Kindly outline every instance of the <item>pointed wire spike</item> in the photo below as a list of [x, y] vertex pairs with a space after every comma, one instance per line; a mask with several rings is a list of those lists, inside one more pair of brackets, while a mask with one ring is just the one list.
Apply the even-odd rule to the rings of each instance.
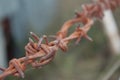
[[81, 36], [80, 36], [75, 43], [75, 45], [78, 45], [81, 39]]
[[30, 34], [36, 37], [38, 37], [34, 32], [30, 32]]
[[77, 11], [79, 10], [75, 10], [75, 17], [80, 17], [82, 15]]
[[43, 38], [40, 38], [38, 42], [38, 50], [40, 47], [42, 43], [43, 39]]
[[29, 37], [29, 42], [34, 43], [33, 39]]
[[92, 38], [87, 35], [83, 36], [88, 40], [92, 42], [94, 40]]
[[[15, 58], [12, 62], [12, 63], [18, 72], [21, 77], [24, 78], [24, 73], [23, 72], [19, 66], [19, 65], [16, 59]], [[14, 61], [14, 62], [13, 63], [13, 61]]]
[[35, 33], [31, 32], [30, 31], [30, 35], [37, 41], [39, 41], [39, 38]]
[[33, 32], [30, 32], [31, 35]]
[[56, 45], [59, 46], [61, 40], [59, 39], [58, 38]]
[[30, 32], [30, 35], [35, 34], [32, 32]]
[[78, 39], [75, 43], [75, 45], [78, 45], [81, 39], [79, 41]]
[[24, 78], [25, 77], [24, 73], [21, 73], [21, 77]]
[[44, 38], [47, 45], [49, 44], [48, 37], [45, 35], [43, 35], [43, 39]]

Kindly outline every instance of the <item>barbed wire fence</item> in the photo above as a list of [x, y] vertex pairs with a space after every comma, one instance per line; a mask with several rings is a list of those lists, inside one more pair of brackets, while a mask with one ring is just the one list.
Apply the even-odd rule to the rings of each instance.
[[[28, 43], [25, 47], [26, 52], [26, 56], [18, 59], [12, 59], [9, 63], [9, 67], [7, 68], [0, 68], [1, 72], [2, 70], [3, 72], [4, 73], [0, 74], [0, 80], [2, 80], [9, 75], [11, 75], [24, 78], [25, 77], [24, 72], [27, 68], [28, 65], [30, 65], [34, 68], [41, 68], [51, 62], [54, 58], [58, 49], [60, 49], [65, 52], [66, 52], [68, 48], [68, 44], [71, 40], [76, 39], [76, 44], [78, 44], [83, 37], [89, 40], [89, 41], [93, 41], [92, 40], [87, 34], [88, 30], [89, 31], [96, 20], [101, 20], [104, 16], [104, 11], [109, 9], [114, 10], [119, 6], [120, 6], [120, 0], [99, 0], [95, 1], [91, 2], [93, 3], [87, 4], [82, 5], [82, 9], [84, 9], [80, 12], [75, 12], [75, 16], [74, 18], [67, 21], [63, 24], [62, 28], [58, 31], [56, 35], [50, 36], [43, 35], [40, 39], [35, 33], [31, 32], [30, 33], [32, 37], [33, 38], [29, 38], [29, 42]], [[71, 26], [76, 25], [74, 24], [79, 24], [76, 27], [75, 31], [68, 36], [68, 31]], [[53, 38], [54, 40], [49, 42], [48, 38]], [[42, 41], [44, 40], [45, 42]], [[81, 25], [82, 23], [82, 27]]]

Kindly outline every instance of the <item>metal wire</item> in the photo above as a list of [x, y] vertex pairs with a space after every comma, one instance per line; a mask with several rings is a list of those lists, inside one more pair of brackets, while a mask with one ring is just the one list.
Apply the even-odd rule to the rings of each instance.
[[[29, 38], [29, 42], [28, 43], [25, 47], [26, 52], [26, 56], [18, 59], [12, 59], [9, 63], [9, 67], [5, 69], [1, 68], [0, 69], [4, 73], [0, 74], [0, 80], [3, 80], [6, 76], [11, 75], [24, 78], [24, 72], [26, 69], [27, 65], [31, 65], [34, 68], [41, 68], [45, 65], [52, 61], [53, 60], [56, 53], [58, 49], [60, 49], [65, 52], [68, 48], [68, 44], [71, 40], [76, 39], [77, 39], [76, 43], [78, 43], [81, 39], [83, 37], [91, 41], [93, 40], [87, 35], [87, 33], [90, 29], [94, 22], [94, 18], [101, 19], [104, 17], [103, 11], [107, 9], [111, 9], [113, 10], [119, 6], [120, 6], [120, 0], [98, 0], [94, 2], [93, 2], [90, 4], [86, 4], [82, 5], [82, 9], [84, 9], [80, 12], [77, 12], [75, 13], [76, 17], [72, 19], [65, 22], [62, 27], [55, 36], [52, 36], [56, 40], [49, 42], [47, 38], [50, 37], [50, 36], [47, 37], [45, 34], [43, 37], [39, 38], [35, 33], [31, 32], [29, 33], [32, 35], [33, 39]], [[77, 27], [74, 32], [67, 36], [68, 29], [73, 25], [77, 23], [82, 23], [83, 25], [82, 27], [78, 26]], [[45, 40], [45, 43], [41, 42], [44, 40]], [[34, 42], [35, 41], [37, 42]]]

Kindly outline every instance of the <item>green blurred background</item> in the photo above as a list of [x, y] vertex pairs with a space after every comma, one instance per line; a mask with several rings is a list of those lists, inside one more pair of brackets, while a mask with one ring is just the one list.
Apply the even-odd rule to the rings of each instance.
[[[45, 66], [41, 69], [32, 69], [30, 66], [25, 72], [25, 78], [23, 79], [15, 77], [9, 76], [5, 79], [8, 80], [101, 80], [101, 76], [105, 77], [104, 76], [107, 72], [111, 70], [111, 68], [114, 64], [116, 62], [119, 60], [119, 55], [114, 55], [111, 50], [108, 38], [105, 33], [103, 29], [103, 26], [101, 21], [96, 21], [94, 25], [93, 25], [91, 29], [88, 33], [90, 37], [94, 40], [93, 42], [89, 42], [89, 41], [83, 38], [82, 38], [81, 42], [77, 45], [75, 45], [75, 41], [69, 44], [69, 48], [67, 52], [58, 51], [56, 56], [54, 60], [49, 64]], [[29, 23], [28, 24], [30, 28], [26, 33], [25, 36], [26, 37], [24, 42], [21, 44], [22, 43], [17, 43], [22, 45], [20, 46], [19, 46], [23, 53], [19, 56], [18, 57], [24, 56], [24, 46], [27, 44], [30, 30], [31, 31], [33, 31], [39, 35], [46, 34], [46, 35], [50, 35], [54, 34], [60, 29], [64, 22], [74, 17], [74, 14], [75, 10], [81, 11], [81, 5], [85, 3], [91, 2], [91, 0], [73, 0], [75, 1], [69, 0], [57, 0], [55, 4], [56, 4], [56, 10], [54, 15], [51, 20], [51, 21], [46, 27], [44, 30], [36, 32], [31, 28], [34, 27], [34, 26]], [[120, 28], [120, 7], [113, 12], [113, 16], [114, 15], [119, 30]], [[120, 69], [119, 67], [109, 79], [110, 80], [119, 80], [120, 74]], [[75, 26], [74, 26], [72, 28], [71, 26], [70, 34], [75, 28]], [[46, 6], [48, 5], [43, 5], [45, 6], [49, 9], [50, 8]]]

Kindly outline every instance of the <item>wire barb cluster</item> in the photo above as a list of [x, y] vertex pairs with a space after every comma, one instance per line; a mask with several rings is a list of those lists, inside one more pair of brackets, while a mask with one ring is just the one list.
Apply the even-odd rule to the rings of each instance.
[[[99, 19], [103, 18], [103, 11], [107, 9], [112, 9], [112, 10], [116, 8], [120, 5], [120, 0], [99, 0], [90, 4], [88, 4], [82, 5], [83, 11], [79, 12], [76, 12], [76, 17], [72, 19], [65, 22], [60, 30], [55, 36], [49, 36], [43, 35], [40, 39], [35, 33], [31, 32], [30, 31], [30, 36], [31, 34], [32, 38], [29, 38], [29, 42], [28, 43], [25, 47], [26, 53], [25, 57], [24, 57], [17, 59], [12, 59], [9, 63], [9, 67], [5, 69], [4, 68], [0, 68], [1, 72], [2, 70], [3, 72], [4, 73], [0, 74], [0, 80], [4, 79], [6, 76], [11, 75], [24, 78], [24, 72], [26, 69], [27, 65], [31, 65], [34, 68], [41, 68], [45, 65], [52, 61], [53, 60], [58, 49], [60, 49], [65, 52], [68, 48], [67, 46], [70, 41], [74, 39], [78, 39], [76, 40], [76, 44], [80, 42], [81, 38], [83, 37], [91, 41], [93, 40], [87, 35], [87, 33], [90, 29], [93, 24], [94, 23], [93, 18], [99, 18]], [[75, 31], [68, 36], [68, 33], [67, 33], [70, 27], [77, 23], [80, 24], [83, 24], [82, 28], [80, 25], [75, 29]], [[51, 37], [55, 39], [55, 40], [49, 42], [48, 37]], [[44, 39], [44, 44], [43, 42]]]
[[103, 15], [104, 16], [103, 12], [105, 11], [103, 10], [109, 9], [113, 10], [119, 6], [120, 4], [120, 0], [96, 0], [98, 1], [95, 1], [91, 4], [86, 4], [82, 5], [83, 11], [83, 12], [86, 16], [94, 18], [98, 18], [102, 19]]

